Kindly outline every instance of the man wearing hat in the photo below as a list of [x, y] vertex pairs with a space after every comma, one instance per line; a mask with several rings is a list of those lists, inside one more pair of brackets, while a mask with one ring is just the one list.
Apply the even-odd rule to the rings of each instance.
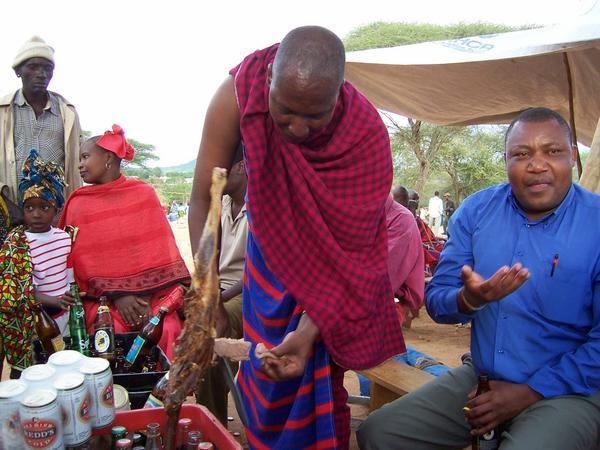
[[54, 49], [48, 45], [39, 37], [33, 37], [20, 48], [12, 64], [16, 76], [22, 80], [22, 88], [0, 99], [0, 203], [8, 213], [9, 221], [16, 225], [21, 219], [18, 207], [18, 186], [22, 176], [22, 166], [32, 148], [37, 149], [42, 160], [55, 162], [64, 169], [66, 182], [65, 197], [81, 185], [78, 167], [78, 157], [81, 134], [81, 129], [78, 116], [73, 105], [60, 95], [47, 89], [53, 75], [54, 65]]

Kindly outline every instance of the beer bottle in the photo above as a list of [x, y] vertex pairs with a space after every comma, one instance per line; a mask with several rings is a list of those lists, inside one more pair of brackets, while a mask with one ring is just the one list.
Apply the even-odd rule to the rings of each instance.
[[36, 302], [33, 305], [34, 322], [35, 330], [44, 350], [48, 355], [64, 349], [65, 345], [58, 326], [52, 317], [45, 311], [40, 303]]
[[114, 426], [111, 430], [111, 450], [115, 450], [116, 448], [116, 444], [118, 440], [123, 439], [127, 437], [127, 431], [125, 427], [123, 426]]
[[183, 450], [196, 450], [201, 441], [201, 436], [200, 432], [196, 431], [189, 431], [187, 436], [187, 440], [186, 445]]
[[156, 315], [145, 325], [140, 334], [137, 335], [126, 357], [126, 359], [129, 364], [138, 366], [141, 360], [140, 356], [145, 356], [149, 354], [152, 346], [157, 345], [162, 335], [163, 327], [163, 317], [168, 313], [168, 309], [164, 307], [161, 307]]
[[150, 423], [146, 425], [147, 435], [145, 450], [163, 450], [162, 439], [160, 429], [160, 424], [156, 423]]
[[[499, 448], [500, 431], [498, 427], [481, 436], [472, 436], [472, 450], [495, 450]], [[479, 381], [477, 389], [476, 396], [483, 394], [490, 391], [489, 379], [487, 373], [481, 373], [479, 376]]]
[[116, 443], [116, 449], [131, 450], [132, 446], [132, 442], [131, 439], [127, 438], [122, 438], [124, 439], [119, 439]]
[[108, 299], [103, 295], [100, 299], [100, 305], [97, 312], [94, 324], [94, 335], [93, 339], [94, 347], [97, 357], [108, 359], [110, 362], [114, 357], [115, 342], [114, 331], [114, 323], [108, 304]]
[[69, 316], [69, 327], [71, 339], [71, 349], [79, 352], [86, 356], [90, 356], [89, 341], [89, 337], [87, 333], [86, 326], [85, 314], [79, 293], [78, 287], [76, 283], [70, 283], [70, 295], [76, 299], [76, 303], [70, 307]]
[[169, 372], [167, 372], [157, 383], [154, 387], [146, 402], [142, 408], [149, 408], [160, 407], [164, 406], [164, 400], [169, 379]]
[[187, 437], [192, 423], [192, 420], [188, 418], [179, 419], [177, 427], [176, 446], [176, 450], [185, 450], [186, 448]]

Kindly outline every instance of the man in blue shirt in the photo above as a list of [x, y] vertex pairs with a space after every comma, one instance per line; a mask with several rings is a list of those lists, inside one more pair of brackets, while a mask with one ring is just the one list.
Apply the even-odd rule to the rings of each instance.
[[[466, 199], [450, 220], [450, 236], [427, 292], [426, 308], [433, 319], [441, 323], [472, 322], [471, 348], [473, 360], [372, 414], [358, 431], [359, 443], [363, 449], [462, 449], [470, 443], [472, 435], [482, 435], [502, 425], [501, 450], [571, 450], [600, 448], [600, 241], [600, 197], [572, 183], [572, 170], [576, 155], [569, 126], [559, 114], [546, 108], [533, 108], [522, 113], [507, 129], [505, 144], [506, 168], [509, 182], [483, 190]], [[478, 373], [489, 374], [491, 391], [475, 398]]]

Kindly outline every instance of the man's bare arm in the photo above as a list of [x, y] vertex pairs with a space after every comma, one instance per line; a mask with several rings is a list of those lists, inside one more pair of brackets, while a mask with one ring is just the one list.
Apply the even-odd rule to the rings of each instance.
[[207, 215], [210, 201], [210, 191], [211, 175], [213, 167], [222, 167], [230, 170], [237, 146], [240, 140], [240, 114], [235, 95], [233, 77], [229, 76], [217, 90], [207, 110], [196, 165], [190, 201], [188, 218], [189, 230], [192, 253], [195, 255]]

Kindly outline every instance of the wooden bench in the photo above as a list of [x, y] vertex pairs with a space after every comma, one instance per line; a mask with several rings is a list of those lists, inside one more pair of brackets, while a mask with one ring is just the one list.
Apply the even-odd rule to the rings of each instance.
[[433, 375], [393, 359], [390, 359], [379, 366], [358, 372], [371, 381], [371, 391], [370, 410], [373, 411], [390, 402], [420, 387], [435, 378]]

